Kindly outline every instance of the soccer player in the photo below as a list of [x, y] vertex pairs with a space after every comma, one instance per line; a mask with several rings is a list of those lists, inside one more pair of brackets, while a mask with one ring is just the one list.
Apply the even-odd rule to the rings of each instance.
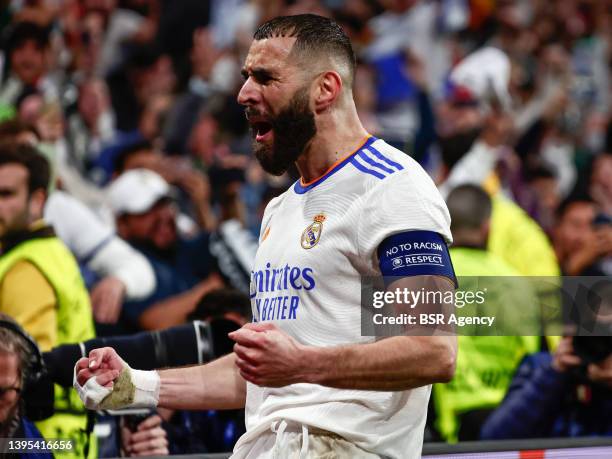
[[430, 178], [414, 160], [366, 132], [358, 119], [352, 94], [355, 59], [349, 39], [334, 21], [313, 14], [274, 18], [257, 29], [242, 71], [245, 81], [238, 96], [252, 128], [255, 154], [266, 171], [281, 175], [294, 162], [302, 177], [283, 194], [269, 203], [263, 218], [259, 248], [251, 276], [252, 322], [229, 336], [236, 341], [233, 353], [204, 366], [148, 372], [130, 369], [111, 348], [96, 349], [76, 364], [76, 385], [87, 406], [160, 406], [179, 409], [216, 409], [245, 407], [247, 432], [235, 445], [234, 458], [282, 457], [411, 458], [420, 457], [431, 383], [449, 381], [454, 373], [457, 339], [443, 336], [397, 336], [381, 339], [361, 335], [360, 314], [361, 275], [392, 275], [398, 278], [388, 288], [409, 288], [426, 282], [445, 292], [453, 289], [454, 275], [446, 246], [451, 240], [448, 210]]

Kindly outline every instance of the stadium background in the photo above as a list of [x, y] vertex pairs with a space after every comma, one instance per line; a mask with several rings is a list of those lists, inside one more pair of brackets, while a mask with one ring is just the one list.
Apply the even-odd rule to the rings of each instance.
[[[72, 220], [73, 231], [86, 233], [93, 218], [105, 236], [116, 229], [141, 258], [125, 268], [122, 291], [91, 263], [108, 236], [79, 251], [66, 241], [76, 256], [90, 295], [98, 335], [108, 336], [179, 325], [189, 318], [218, 315], [242, 323], [249, 314], [234, 296], [232, 309], [223, 298], [213, 307], [201, 298], [218, 287], [246, 293], [263, 210], [267, 202], [297, 180], [295, 169], [282, 177], [266, 176], [251, 154], [250, 135], [242, 109], [234, 100], [242, 83], [240, 68], [255, 29], [261, 22], [281, 14], [315, 13], [334, 17], [351, 38], [359, 59], [354, 90], [358, 112], [368, 131], [417, 158], [445, 193], [466, 182], [483, 186], [495, 200], [488, 248], [521, 275], [612, 275], [612, 137], [610, 123], [612, 43], [612, 2], [592, 0], [329, 0], [325, 1], [235, 0], [5, 0], [0, 2], [2, 45], [0, 99], [0, 141], [19, 130], [33, 132], [38, 148], [50, 159], [62, 199], [77, 200], [85, 216], [55, 209], [51, 223]], [[219, 419], [217, 413], [200, 413], [208, 431], [207, 438], [179, 447], [186, 435], [199, 436], [188, 416], [164, 424], [171, 453], [228, 451], [240, 429], [235, 418]], [[427, 440], [459, 440], [457, 413], [440, 413], [434, 405]], [[158, 225], [143, 239], [121, 218], [155, 210]], [[555, 346], [545, 341], [516, 350], [511, 366], [514, 371], [523, 356]], [[154, 244], [175, 221], [179, 236], [161, 249]], [[491, 400], [482, 405], [490, 411], [500, 402], [510, 381], [511, 373]], [[147, 262], [149, 286], [139, 291], [138, 262]], [[439, 400], [470, 395], [441, 392]], [[140, 169], [156, 172], [153, 179]]]

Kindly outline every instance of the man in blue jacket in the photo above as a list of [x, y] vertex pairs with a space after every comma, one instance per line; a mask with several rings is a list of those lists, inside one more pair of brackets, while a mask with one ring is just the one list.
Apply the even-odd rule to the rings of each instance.
[[520, 365], [503, 402], [487, 420], [481, 429], [481, 438], [488, 439], [563, 437], [590, 436], [612, 436], [612, 355], [612, 348], [606, 358], [597, 362], [588, 364], [575, 353], [572, 337], [564, 337], [554, 354], [542, 352], [527, 356]]

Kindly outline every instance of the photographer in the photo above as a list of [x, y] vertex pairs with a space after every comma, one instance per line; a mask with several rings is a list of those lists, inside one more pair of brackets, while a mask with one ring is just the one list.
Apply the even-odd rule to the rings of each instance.
[[[33, 357], [23, 331], [13, 319], [6, 315], [0, 313], [0, 439], [18, 438], [22, 439], [41, 440], [42, 436], [34, 424], [26, 418], [24, 394], [29, 385], [33, 383], [35, 370], [32, 366]], [[40, 459], [51, 459], [52, 455], [48, 453], [40, 453], [35, 456]], [[29, 458], [33, 456], [24, 453], [8, 457]], [[3, 449], [8, 446], [0, 442], [0, 453], [8, 452]]]
[[[520, 366], [502, 403], [486, 421], [481, 431], [481, 439], [540, 438], [548, 437], [607, 436], [612, 435], [612, 350], [608, 345], [608, 353], [606, 357], [596, 356], [590, 359], [577, 349], [575, 338], [565, 336], [553, 355], [542, 352], [526, 357]], [[609, 337], [591, 337], [599, 343], [609, 343]]]

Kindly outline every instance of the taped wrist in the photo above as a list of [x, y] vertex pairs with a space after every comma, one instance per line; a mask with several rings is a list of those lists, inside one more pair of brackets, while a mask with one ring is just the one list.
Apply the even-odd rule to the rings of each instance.
[[160, 379], [157, 371], [150, 371], [136, 370], [126, 367], [122, 371], [116, 381], [114, 382], [112, 391], [101, 401], [100, 408], [113, 410], [127, 408], [155, 408], [159, 400]]
[[84, 404], [87, 409], [94, 410], [99, 409], [100, 404], [112, 391], [112, 389], [101, 386], [94, 377], [89, 378], [83, 386], [78, 383], [76, 377], [76, 370], [74, 373], [73, 385]]
[[112, 388], [107, 388], [100, 385], [92, 375], [82, 387], [77, 381], [75, 368], [73, 384], [86, 408], [92, 410], [104, 409], [113, 410], [128, 408], [156, 408], [159, 399], [160, 377], [156, 371], [135, 370], [126, 365], [114, 382]]

